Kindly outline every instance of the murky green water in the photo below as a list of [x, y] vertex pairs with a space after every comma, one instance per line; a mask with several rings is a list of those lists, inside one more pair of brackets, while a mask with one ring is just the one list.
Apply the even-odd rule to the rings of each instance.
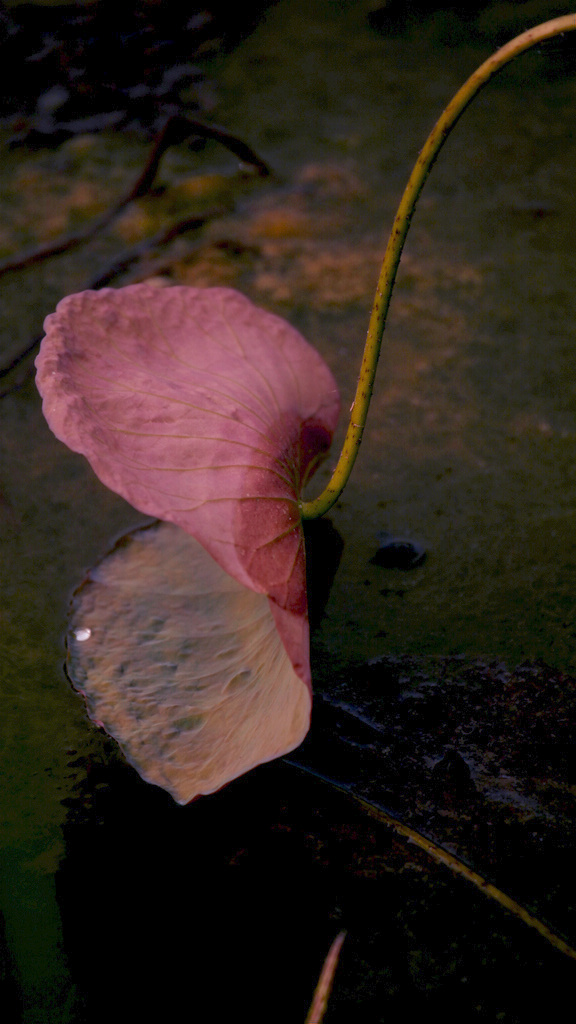
[[[331, 518], [344, 539], [344, 554], [316, 644], [323, 678], [381, 654], [460, 654], [517, 663], [538, 658], [569, 674], [576, 672], [576, 632], [573, 594], [576, 571], [576, 376], [574, 367], [576, 195], [574, 190], [576, 71], [553, 46], [543, 48], [501, 73], [466, 113], [435, 166], [415, 218], [396, 288], [365, 441], [350, 484]], [[208, 229], [209, 249], [193, 264], [182, 248], [170, 273], [177, 281], [232, 284], [291, 321], [320, 349], [340, 382], [345, 410], [351, 402], [381, 253], [401, 190], [430, 126], [457, 87], [492, 48], [488, 24], [483, 39], [455, 33], [454, 24], [439, 15], [398, 35], [382, 36], [366, 25], [372, 3], [282, 0], [236, 53], [215, 60], [220, 99], [213, 118], [252, 144], [277, 173], [273, 181], [240, 189], [236, 209]], [[85, 464], [50, 437], [30, 380], [1, 400], [0, 514], [2, 554], [1, 903], [12, 961], [6, 971], [6, 999], [14, 986], [24, 992], [23, 1021], [77, 1020], [54, 888], [54, 874], [65, 852], [62, 832], [68, 800], [103, 744], [63, 677], [63, 637], [69, 593], [117, 534], [143, 520], [96, 481]], [[146, 150], [137, 140], [99, 137], [67, 144], [59, 154], [7, 154], [1, 174], [4, 252], [33, 240], [47, 217], [70, 216], [66, 198], [82, 183], [87, 191], [74, 216], [88, 216], [130, 181]], [[114, 230], [81, 251], [0, 281], [2, 343], [9, 356], [26, 343], [61, 296], [82, 287], [97, 265], [127, 242]], [[167, 157], [161, 177], [183, 207], [189, 175], [230, 172], [231, 158], [213, 146], [192, 157], [183, 148]], [[370, 564], [381, 529], [420, 541], [429, 553], [423, 566], [407, 574]], [[531, 5], [537, 22], [550, 5]], [[146, 228], [152, 202], [139, 214]]]
[[[573, 79], [556, 78], [543, 52], [503, 72], [465, 115], [435, 166], [413, 225], [392, 308], [366, 439], [352, 481], [334, 518], [347, 544], [325, 631], [344, 659], [370, 656], [384, 649], [493, 654], [513, 660], [541, 656], [566, 669], [574, 668], [574, 633], [569, 612], [576, 554], [574, 526], [574, 194]], [[309, 161], [347, 169], [358, 183], [358, 195], [342, 193], [329, 211], [339, 222], [330, 239], [337, 256], [316, 272], [317, 280], [299, 295], [297, 279], [286, 303], [280, 305], [325, 354], [340, 382], [346, 409], [352, 396], [366, 324], [367, 300], [340, 309], [332, 296], [345, 293], [353, 271], [337, 248], [343, 244], [371, 288], [370, 261], [383, 243], [396, 203], [415, 156], [442, 105], [484, 53], [484, 47], [438, 45], [438, 27], [392, 40], [375, 37], [363, 25], [364, 4], [332, 5], [309, 31], [314, 53], [302, 41], [302, 8], [293, 4], [269, 17], [282, 23], [281, 42], [267, 53], [258, 34], [223, 72], [231, 117], [285, 174], [298, 175]], [[431, 552], [426, 567], [405, 581], [367, 566], [379, 528], [419, 538]]]

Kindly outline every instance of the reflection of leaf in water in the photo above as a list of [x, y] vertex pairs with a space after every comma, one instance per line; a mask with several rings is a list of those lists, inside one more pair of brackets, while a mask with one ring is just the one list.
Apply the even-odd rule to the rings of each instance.
[[119, 741], [127, 757], [144, 778], [166, 789], [183, 804], [199, 794], [213, 792], [232, 778], [299, 745], [309, 727], [310, 691], [294, 670], [279, 636], [267, 597], [247, 589], [222, 570], [197, 541], [170, 524], [161, 524], [130, 533], [91, 573], [76, 595], [69, 644], [69, 673], [75, 685], [85, 694], [90, 715]]

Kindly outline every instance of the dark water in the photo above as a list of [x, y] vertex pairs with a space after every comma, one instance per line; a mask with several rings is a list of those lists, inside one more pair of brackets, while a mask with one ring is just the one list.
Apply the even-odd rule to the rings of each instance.
[[[317, 688], [377, 723], [386, 745], [320, 704], [307, 757], [318, 768], [360, 785], [465, 856], [575, 942], [571, 872], [574, 851], [575, 501], [576, 382], [573, 349], [576, 200], [574, 195], [576, 70], [571, 49], [553, 42], [504, 71], [474, 103], [446, 146], [424, 191], [401, 268], [364, 445], [350, 484], [330, 518], [344, 543], [341, 562], [312, 644]], [[445, 1019], [525, 1021], [535, 1005], [534, 984], [549, 994], [571, 984], [573, 966], [461, 881], [446, 875], [325, 786], [283, 763], [265, 766], [216, 796], [183, 809], [138, 779], [90, 723], [62, 673], [68, 595], [118, 534], [142, 520], [47, 432], [32, 383], [23, 374], [1, 404], [0, 508], [2, 554], [1, 991], [6, 1020], [38, 1024], [174, 1016], [184, 993], [191, 1019], [226, 1019], [247, 1006], [252, 1020], [302, 1021], [329, 941], [343, 924], [349, 932], [327, 1021], [395, 1021], [440, 1008]], [[198, 155], [177, 147], [164, 160], [157, 190], [86, 248], [0, 280], [3, 345], [7, 361], [30, 340], [61, 295], [78, 289], [122, 247], [205, 204], [225, 207], [200, 237], [184, 238], [122, 279], [158, 273], [177, 283], [230, 284], [292, 321], [321, 350], [340, 382], [345, 410], [352, 398], [379, 260], [406, 177], [433, 121], [467, 75], [504, 39], [523, 29], [512, 5], [489, 5], [462, 19], [453, 8], [407, 19], [391, 4], [391, 22], [368, 23], [375, 4], [281, 1], [235, 52], [215, 56], [209, 69], [218, 87], [213, 118], [254, 146], [276, 172], [269, 182], [237, 177], [233, 159], [214, 144]], [[126, 187], [146, 157], [138, 132], [77, 135], [52, 152], [7, 151], [0, 175], [2, 256], [91, 219]], [[423, 546], [426, 560], [408, 572], [373, 561], [382, 530]], [[552, 4], [530, 3], [524, 18], [531, 24], [558, 13]]]

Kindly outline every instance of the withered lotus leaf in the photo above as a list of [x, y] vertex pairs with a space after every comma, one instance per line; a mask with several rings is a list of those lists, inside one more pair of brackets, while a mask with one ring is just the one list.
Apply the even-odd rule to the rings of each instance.
[[[229, 289], [161, 288], [145, 284], [69, 295], [45, 321], [46, 334], [36, 363], [44, 413], [55, 436], [87, 458], [100, 479], [141, 511], [181, 527], [197, 542], [173, 532], [147, 533], [95, 570], [81, 594], [81, 612], [86, 621], [71, 639], [71, 676], [86, 694], [91, 714], [114, 735], [145, 777], [166, 786], [180, 801], [215, 789], [253, 765], [293, 749], [306, 733], [310, 706], [310, 676], [304, 545], [299, 503], [302, 488], [330, 446], [339, 411], [338, 387], [323, 360], [292, 326]], [[144, 551], [154, 553], [154, 575], [148, 582]], [[121, 615], [111, 592], [126, 603]]]
[[91, 717], [117, 739], [125, 755], [144, 779], [165, 788], [180, 804], [213, 791], [254, 766], [292, 750], [302, 741], [308, 728], [311, 700], [309, 689], [295, 671], [280, 638], [267, 598], [244, 587], [220, 568], [197, 541], [173, 525], [162, 523], [132, 532], [93, 570], [75, 595], [70, 635], [68, 670], [74, 685], [84, 694]]

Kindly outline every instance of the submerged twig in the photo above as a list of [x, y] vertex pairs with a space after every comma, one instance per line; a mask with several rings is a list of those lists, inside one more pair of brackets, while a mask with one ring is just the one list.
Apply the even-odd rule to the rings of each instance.
[[311, 1005], [304, 1024], [321, 1024], [327, 1006], [342, 945], [346, 935], [346, 931], [341, 931], [334, 939], [324, 962], [320, 977], [316, 987]]
[[222, 206], [208, 211], [200, 216], [190, 217], [161, 230], [151, 237], [124, 251], [106, 268], [88, 282], [87, 289], [96, 290], [103, 287], [109, 283], [116, 277], [123, 273], [135, 262], [151, 251], [167, 244], [175, 238], [188, 231], [197, 230], [210, 220], [223, 215], [226, 211]]
[[477, 889], [532, 928], [556, 949], [576, 961], [576, 950], [563, 939], [551, 930], [548, 926], [511, 897], [484, 878], [456, 856], [424, 835], [406, 824], [377, 803], [360, 796], [350, 787], [302, 763], [290, 756], [283, 759], [301, 771], [325, 783], [337, 791], [356, 802], [370, 817], [391, 828], [399, 835], [412, 842], [438, 863], [448, 867], [453, 873], [462, 877], [473, 884]]
[[[187, 231], [198, 230], [209, 220], [224, 213], [225, 209], [219, 207], [211, 210], [200, 216], [188, 218], [158, 232], [153, 236], [124, 251], [95, 276], [86, 283], [86, 289], [96, 290], [105, 286], [128, 269], [130, 265], [140, 259], [147, 253], [167, 244], [174, 238]], [[36, 351], [44, 335], [39, 334], [5, 366], [0, 368], [0, 380], [8, 376]], [[0, 393], [0, 399], [20, 388], [28, 377], [31, 368], [28, 368], [22, 378]]]
[[[27, 250], [0, 263], [0, 276], [9, 272], [24, 269], [51, 257], [71, 250], [92, 239], [115, 219], [129, 203], [146, 195], [153, 185], [162, 156], [171, 145], [183, 142], [187, 137], [194, 135], [214, 140], [222, 144], [258, 175], [264, 177], [271, 173], [269, 168], [247, 143], [222, 128], [179, 114], [170, 117], [157, 135], [149, 152], [144, 168], [128, 191], [102, 215], [83, 228], [65, 235], [46, 245]], [[85, 288], [96, 289], [103, 287], [149, 251], [165, 244], [186, 231], [200, 229], [207, 221], [226, 213], [225, 207], [218, 207], [199, 215], [191, 217], [170, 226], [122, 253], [86, 284]], [[9, 363], [0, 368], [0, 379], [7, 377], [35, 352], [44, 335], [39, 333]], [[1, 398], [19, 388], [27, 377], [27, 372], [23, 379], [0, 393]]]
[[268, 166], [244, 141], [220, 128], [179, 114], [169, 117], [154, 140], [143, 169], [127, 192], [105, 212], [87, 225], [74, 232], [68, 233], [47, 244], [25, 250], [0, 262], [0, 275], [29, 267], [50, 257], [70, 251], [91, 239], [113, 222], [126, 206], [149, 193], [155, 179], [162, 156], [170, 146], [183, 142], [187, 137], [194, 135], [219, 142], [259, 175], [266, 176], [270, 173]]
[[[20, 366], [34, 353], [40, 344], [44, 335], [40, 334], [32, 339], [25, 348], [18, 353], [8, 364], [0, 369], [0, 379], [7, 377]], [[22, 378], [13, 383], [0, 392], [0, 399], [18, 390], [29, 376], [30, 368], [27, 368]]]

